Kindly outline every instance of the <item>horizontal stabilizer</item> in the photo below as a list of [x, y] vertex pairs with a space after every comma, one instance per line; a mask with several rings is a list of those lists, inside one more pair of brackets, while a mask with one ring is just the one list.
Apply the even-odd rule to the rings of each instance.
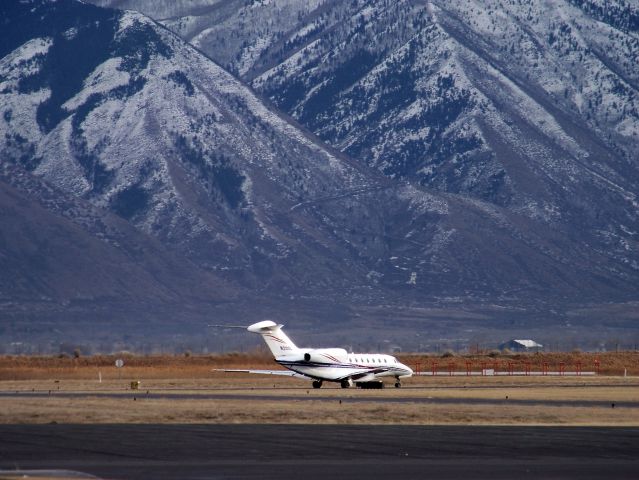
[[224, 325], [210, 324], [206, 326], [208, 327], [215, 328], [231, 328], [246, 329], [249, 327], [248, 326], [228, 325]]
[[247, 330], [254, 333], [262, 333], [269, 332], [281, 329], [282, 325], [274, 322], [270, 320], [266, 320], [251, 325], [247, 327]]

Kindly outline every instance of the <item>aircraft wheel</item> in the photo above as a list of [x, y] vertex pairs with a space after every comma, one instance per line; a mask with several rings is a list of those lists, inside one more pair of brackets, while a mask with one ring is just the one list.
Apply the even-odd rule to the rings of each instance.
[[341, 387], [344, 388], [350, 388], [351, 384], [352, 383], [347, 380], [342, 380], [341, 383]]
[[401, 388], [401, 384], [399, 381], [395, 383], [395, 388]]
[[313, 388], [317, 389], [321, 388], [322, 384], [322, 382], [320, 381], [313, 381], [312, 384]]

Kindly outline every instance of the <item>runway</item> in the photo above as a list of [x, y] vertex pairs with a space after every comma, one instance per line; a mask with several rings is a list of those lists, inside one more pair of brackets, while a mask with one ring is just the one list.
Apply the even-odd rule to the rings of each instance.
[[583, 427], [387, 426], [313, 425], [103, 425], [47, 425], [0, 425], [0, 469], [56, 469], [81, 471], [104, 478], [121, 479], [225, 479], [257, 478], [264, 479], [351, 479], [468, 478], [472, 479], [559, 478], [565, 479], [634, 478], [639, 470], [639, 428]]

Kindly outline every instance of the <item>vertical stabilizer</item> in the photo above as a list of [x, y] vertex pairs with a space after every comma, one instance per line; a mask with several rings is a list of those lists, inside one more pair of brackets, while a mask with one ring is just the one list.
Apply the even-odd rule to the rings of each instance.
[[270, 320], [267, 320], [253, 324], [246, 328], [251, 332], [260, 334], [271, 351], [276, 358], [281, 356], [294, 354], [300, 352], [297, 347], [282, 330], [282, 326]]

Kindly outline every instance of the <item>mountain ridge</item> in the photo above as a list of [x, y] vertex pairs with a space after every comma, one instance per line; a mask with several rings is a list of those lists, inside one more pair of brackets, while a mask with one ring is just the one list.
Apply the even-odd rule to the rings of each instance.
[[[158, 326], [153, 335], [173, 335], [180, 330], [197, 336], [207, 318], [262, 318], [267, 314], [295, 317], [311, 329], [323, 324], [364, 325], [361, 315], [367, 311], [372, 321], [387, 325], [391, 309], [409, 305], [413, 313], [447, 308], [472, 311], [466, 318], [482, 318], [476, 324], [448, 322], [451, 334], [469, 329], [494, 328], [496, 324], [522, 326], [516, 319], [524, 308], [530, 310], [522, 318], [544, 318], [543, 325], [561, 322], [578, 305], [628, 302], [636, 299], [637, 260], [623, 248], [609, 251], [606, 244], [581, 235], [591, 227], [590, 214], [481, 198], [420, 184], [416, 178], [390, 178], [374, 167], [324, 146], [316, 137], [286, 121], [286, 115], [269, 108], [245, 85], [165, 28], [138, 13], [106, 10], [66, 0], [59, 2], [34, 1], [2, 12], [9, 23], [21, 18], [26, 36], [5, 39], [12, 50], [0, 59], [0, 94], [4, 102], [0, 118], [3, 193], [27, 188], [37, 198], [50, 186], [64, 198], [75, 199], [96, 215], [111, 218], [127, 232], [116, 244], [141, 243], [152, 256], [138, 264], [139, 304], [111, 305], [88, 297], [74, 318], [101, 311], [94, 329], [130, 315], [139, 316], [135, 332], [144, 332], [144, 322]], [[71, 295], [65, 292], [50, 318], [63, 319]], [[423, 313], [420, 328], [438, 329], [442, 317]], [[530, 181], [531, 199], [535, 190], [562, 191], [558, 176], [552, 186]], [[67, 233], [82, 238], [100, 236], [93, 223], [80, 223], [85, 232]], [[121, 246], [101, 256], [124, 267]], [[568, 228], [557, 220], [569, 215], [584, 223], [584, 228]], [[627, 210], [609, 218], [619, 230], [624, 225], [615, 218], [628, 215], [628, 226], [636, 220]], [[601, 218], [618, 201], [601, 197]], [[161, 293], [166, 286], [176, 292], [167, 308]], [[17, 267], [8, 282], [22, 281], [26, 271]], [[66, 210], [47, 206], [55, 218], [67, 216]], [[28, 178], [42, 186], [28, 188], [18, 178]], [[115, 273], [103, 288], [107, 291], [119, 282]], [[143, 288], [156, 270], [158, 285]], [[90, 39], [101, 42], [100, 50], [91, 54]], [[451, 90], [444, 76], [439, 81], [442, 92]], [[628, 248], [633, 249], [633, 235], [624, 233]], [[31, 283], [31, 300], [36, 301], [39, 290]], [[80, 62], [67, 72], [54, 68]], [[417, 323], [398, 321], [406, 331]], [[9, 223], [20, 226], [20, 216], [12, 216]], [[4, 295], [10, 299], [16, 296], [5, 286]], [[575, 188], [561, 194], [568, 196], [580, 191]]]

